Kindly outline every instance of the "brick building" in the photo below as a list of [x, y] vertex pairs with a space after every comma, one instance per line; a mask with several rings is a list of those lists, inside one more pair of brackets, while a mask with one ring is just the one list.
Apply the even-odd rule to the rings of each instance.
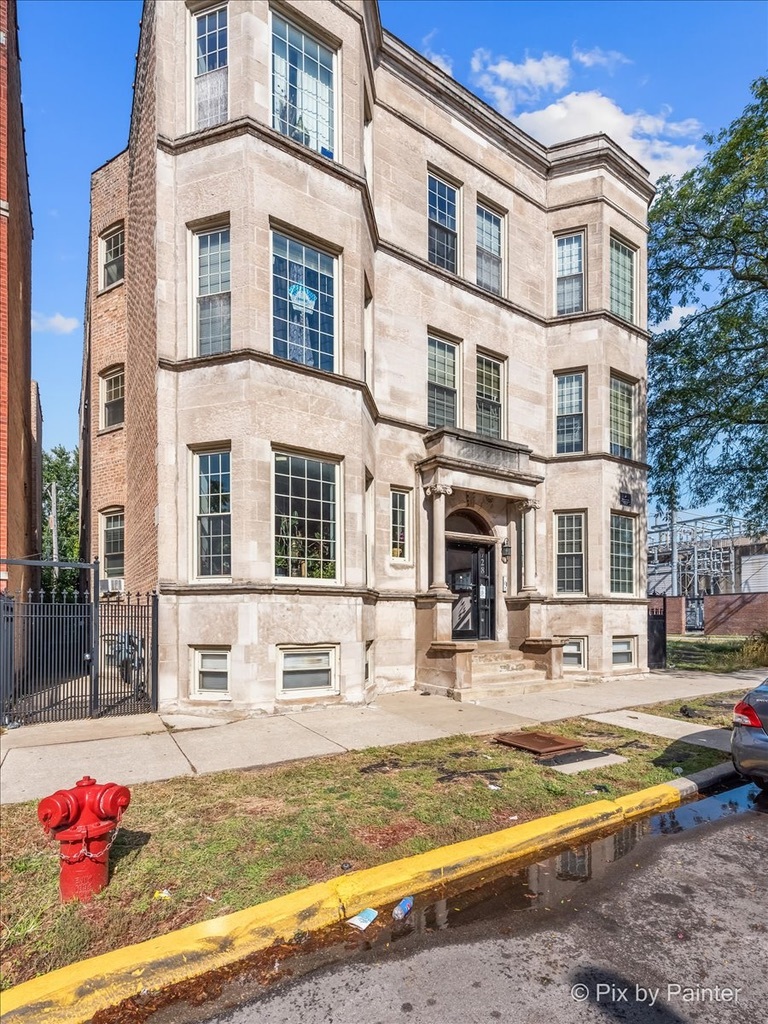
[[[37, 385], [31, 380], [31, 260], [32, 228], [23, 122], [16, 0], [0, 0], [0, 559], [41, 558], [41, 441], [42, 419]], [[0, 591], [18, 592], [36, 584], [37, 574], [29, 569], [0, 563]]]
[[653, 190], [645, 170], [603, 134], [546, 149], [382, 28], [373, 0], [241, 0], [154, 4], [144, 6], [128, 149], [93, 175], [91, 247], [82, 406], [86, 545], [104, 564], [106, 590], [160, 590], [160, 702], [162, 707], [216, 706], [271, 711], [326, 701], [362, 702], [376, 692], [418, 686], [464, 699], [531, 685], [555, 685], [564, 672], [593, 677], [642, 671], [646, 668], [645, 513], [646, 214]]

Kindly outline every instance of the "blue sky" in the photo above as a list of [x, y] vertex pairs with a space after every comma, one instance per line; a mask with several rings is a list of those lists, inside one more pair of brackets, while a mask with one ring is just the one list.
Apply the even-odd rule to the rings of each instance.
[[[599, 0], [380, 0], [382, 25], [545, 143], [604, 130], [648, 166], [653, 175], [679, 172], [696, 162], [703, 151], [701, 135], [730, 123], [749, 100], [749, 83], [765, 71], [768, 60], [768, 4], [762, 0], [687, 0], [603, 2]], [[140, 0], [18, 0], [23, 98], [35, 236], [33, 254], [33, 374], [40, 383], [44, 420], [44, 446], [76, 447], [91, 172], [126, 146], [141, 9]]]

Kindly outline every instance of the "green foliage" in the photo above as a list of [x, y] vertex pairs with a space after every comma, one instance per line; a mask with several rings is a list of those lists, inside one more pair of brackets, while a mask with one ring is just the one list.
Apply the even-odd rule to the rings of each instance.
[[[729, 127], [705, 139], [711, 149], [700, 165], [676, 179], [663, 178], [650, 213], [649, 262], [649, 321], [657, 327], [649, 349], [649, 438], [654, 492], [670, 505], [677, 504], [682, 489], [687, 488], [695, 505], [719, 502], [723, 511], [746, 516], [754, 533], [768, 526], [768, 79], [760, 78], [752, 84], [753, 101]], [[688, 311], [678, 326], [664, 326], [676, 306]]]
[[[57, 486], [58, 546], [59, 561], [79, 561], [79, 476], [78, 453], [76, 449], [71, 451], [60, 445], [55, 447], [49, 452], [43, 452], [43, 558], [51, 559], [53, 555], [51, 483], [55, 482]], [[78, 586], [79, 570], [60, 570], [57, 588], [74, 589]], [[52, 570], [46, 568], [43, 572], [43, 588], [50, 591], [54, 586], [54, 578]]]

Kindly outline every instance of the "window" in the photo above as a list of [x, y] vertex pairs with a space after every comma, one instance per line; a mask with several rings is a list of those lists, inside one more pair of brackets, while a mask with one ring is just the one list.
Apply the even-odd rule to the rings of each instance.
[[457, 189], [436, 177], [430, 174], [428, 180], [428, 258], [430, 263], [455, 273], [457, 272]]
[[229, 664], [230, 652], [226, 649], [213, 650], [205, 649], [197, 649], [195, 653], [195, 689], [198, 694], [210, 695], [211, 697], [228, 695], [229, 689]]
[[628, 382], [616, 377], [612, 376], [610, 382], [610, 453], [615, 456], [628, 459], [633, 458], [633, 400], [634, 386]]
[[477, 433], [492, 437], [500, 438], [502, 426], [501, 381], [501, 362], [479, 354], [477, 358], [476, 430]]
[[334, 649], [319, 650], [315, 648], [306, 650], [282, 650], [282, 660], [281, 687], [283, 691], [315, 690], [332, 692], [335, 688]]
[[634, 650], [634, 637], [616, 637], [612, 639], [612, 663], [615, 665], [632, 665], [635, 663]]
[[502, 221], [500, 217], [478, 204], [477, 209], [477, 284], [483, 289], [497, 295], [502, 295], [502, 260], [501, 251]]
[[610, 562], [611, 592], [632, 594], [634, 590], [634, 519], [628, 516], [611, 513], [610, 540]]
[[124, 511], [120, 509], [102, 514], [103, 534], [103, 571], [106, 578], [124, 578]]
[[569, 638], [563, 647], [563, 667], [567, 669], [576, 668], [585, 668], [585, 658], [586, 642], [585, 638]]
[[273, 127], [281, 133], [330, 159], [334, 158], [334, 56], [333, 52], [272, 12], [272, 83]]
[[584, 451], [584, 372], [577, 372], [556, 375], [556, 454], [580, 453]]
[[125, 238], [124, 228], [122, 225], [103, 236], [101, 241], [103, 273], [102, 288], [105, 289], [124, 280]]
[[457, 409], [456, 344], [433, 338], [428, 338], [428, 423], [429, 427], [457, 426]]
[[217, 451], [197, 454], [198, 478], [197, 517], [197, 576], [202, 577], [227, 577], [231, 575], [231, 496], [230, 451]]
[[584, 593], [584, 513], [566, 513], [556, 515], [557, 537], [557, 593]]
[[204, 129], [226, 121], [228, 117], [228, 65], [227, 9], [223, 7], [198, 15], [195, 19], [196, 48], [194, 80], [194, 128]]
[[391, 558], [404, 560], [409, 558], [408, 513], [408, 501], [409, 493], [402, 490], [392, 489], [390, 493], [391, 497]]
[[275, 458], [275, 575], [316, 579], [336, 580], [337, 576], [337, 519], [338, 467], [336, 463], [298, 456], [276, 453]]
[[213, 231], [198, 233], [195, 237], [197, 253], [197, 351], [200, 357], [229, 351], [231, 346], [231, 293], [230, 270], [230, 228], [221, 228]]
[[335, 358], [335, 258], [298, 241], [274, 232], [273, 239], [273, 351], [278, 357], [333, 373]]
[[557, 314], [561, 315], [582, 312], [584, 308], [583, 233], [578, 233], [559, 237], [556, 241], [556, 268]]
[[612, 312], [630, 322], [634, 322], [634, 251], [616, 239], [611, 237], [610, 246], [610, 308]]
[[104, 376], [101, 380], [102, 413], [101, 418], [101, 425], [103, 429], [119, 426], [124, 423], [125, 384], [125, 373], [123, 367]]

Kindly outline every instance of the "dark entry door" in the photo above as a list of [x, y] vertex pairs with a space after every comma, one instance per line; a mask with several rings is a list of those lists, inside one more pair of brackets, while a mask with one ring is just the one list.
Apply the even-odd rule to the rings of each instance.
[[493, 549], [487, 546], [454, 542], [448, 542], [446, 550], [446, 568], [448, 585], [455, 596], [452, 615], [453, 629], [452, 634], [454, 639], [482, 640], [494, 638]]

